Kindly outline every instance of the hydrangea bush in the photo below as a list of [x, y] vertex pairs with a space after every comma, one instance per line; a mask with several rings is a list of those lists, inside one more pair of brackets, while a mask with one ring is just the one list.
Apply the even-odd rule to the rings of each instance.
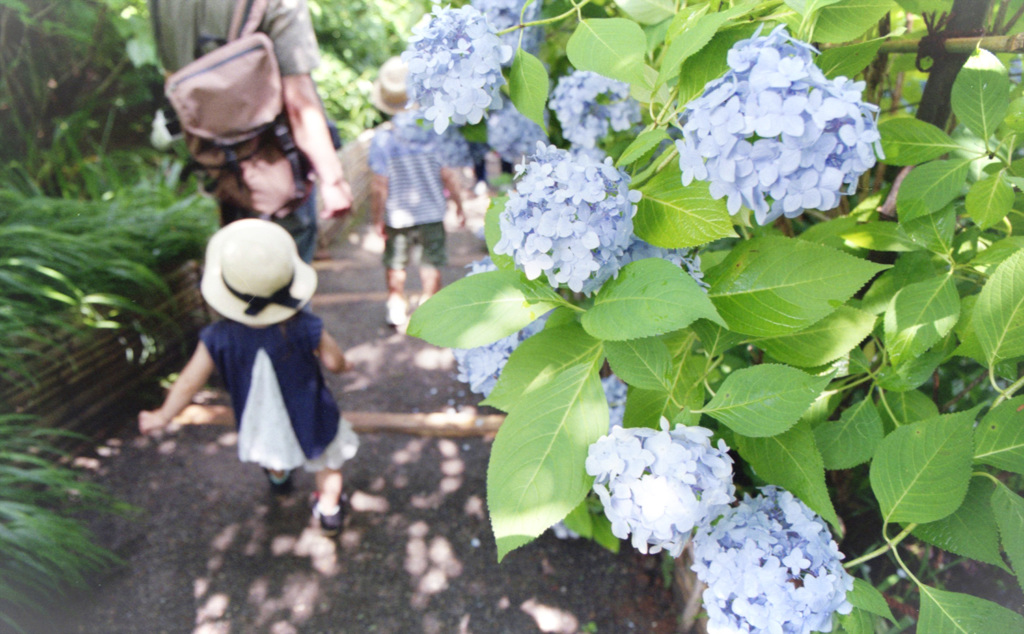
[[435, 5], [431, 13], [413, 29], [408, 48], [401, 56], [410, 68], [407, 81], [409, 98], [423, 108], [424, 117], [432, 122], [437, 133], [444, 132], [450, 123], [462, 124], [479, 122], [488, 108], [501, 106], [500, 89], [505, 82], [500, 68], [512, 58], [512, 49], [501, 41], [483, 14], [470, 5], [455, 9]]
[[[655, 3], [605, 3], [593, 13], [585, 2], [539, 21], [553, 34], [571, 33], [564, 45], [553, 35], [540, 60], [520, 49], [507, 73], [509, 101], [538, 126], [550, 110], [569, 133], [532, 153], [518, 169], [513, 192], [491, 202], [484, 233], [496, 269], [454, 281], [415, 312], [407, 332], [439, 345], [470, 350], [512, 336], [547, 313], [545, 327], [511, 352], [485, 402], [509, 415], [493, 443], [488, 472], [488, 509], [500, 560], [559, 522], [597, 540], [580, 511], [603, 501], [599, 519], [640, 550], [695, 554], [693, 571], [709, 583], [704, 606], [710, 632], [886, 631], [1022, 631], [1024, 460], [1020, 450], [1024, 393], [1024, 218], [1019, 201], [1024, 102], [998, 55], [1010, 40], [986, 37], [970, 55], [936, 55], [948, 23], [937, 17], [919, 60], [931, 77], [908, 62], [927, 30], [895, 4], [692, 2], [680, 7]], [[641, 115], [616, 119], [623, 135], [581, 122], [589, 106], [608, 106], [619, 97], [584, 95], [567, 67], [621, 83]], [[1019, 31], [1018, 17], [972, 0], [954, 0], [952, 11], [989, 35]], [[623, 410], [607, 391], [609, 371], [627, 386]], [[890, 11], [909, 30], [896, 41], [883, 18]], [[735, 465], [735, 486], [722, 468]], [[734, 485], [743, 499], [730, 503]]]
[[560, 78], [551, 94], [550, 107], [560, 123], [563, 137], [572, 144], [585, 148], [593, 148], [611, 131], [625, 131], [639, 123], [641, 118], [639, 103], [630, 97], [630, 88], [628, 83], [608, 78], [591, 71], [577, 70]]
[[547, 144], [549, 139], [540, 126], [520, 113], [510, 101], [505, 101], [500, 109], [493, 112], [487, 117], [487, 137], [488, 145], [500, 156], [503, 161], [514, 164], [534, 151], [538, 143]]
[[490, 24], [498, 31], [503, 33], [499, 36], [504, 43], [513, 49], [520, 48], [535, 55], [538, 54], [544, 34], [543, 28], [538, 26], [527, 27], [522, 29], [512, 29], [523, 23], [527, 23], [537, 20], [540, 16], [542, 5], [541, 0], [534, 0], [528, 3], [524, 0], [473, 0], [472, 5], [484, 14]]

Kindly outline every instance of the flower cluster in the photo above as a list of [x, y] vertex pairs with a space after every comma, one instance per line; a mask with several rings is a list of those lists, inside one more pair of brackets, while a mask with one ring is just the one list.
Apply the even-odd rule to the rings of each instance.
[[[493, 389], [509, 357], [522, 341], [542, 330], [547, 318], [546, 314], [518, 332], [489, 344], [469, 349], [452, 349], [457, 364], [458, 380], [466, 383], [471, 391], [487, 397]], [[470, 264], [470, 275], [497, 269], [489, 257], [485, 257]]]
[[853, 586], [853, 579], [841, 566], [842, 555], [823, 521], [788, 491], [769, 486], [761, 489], [761, 495], [754, 498], [747, 496], [735, 507], [729, 509], [716, 524], [699, 527], [693, 539], [695, 563], [692, 568], [707, 587], [702, 597], [709, 617], [708, 631], [737, 632], [780, 632], [802, 634], [814, 631], [831, 632], [832, 613], [848, 614], [852, 608], [845, 595]]
[[547, 143], [548, 139], [543, 130], [539, 125], [519, 112], [510, 101], [505, 101], [500, 109], [489, 114], [487, 120], [488, 145], [500, 155], [501, 159], [509, 163], [517, 163], [523, 156], [532, 153], [538, 142]]
[[597, 288], [617, 270], [617, 262], [632, 239], [632, 221], [641, 193], [629, 189], [628, 174], [613, 166], [610, 157], [601, 163], [583, 156], [574, 158], [568, 151], [540, 144], [528, 163], [516, 165], [517, 182], [499, 218], [501, 237], [494, 247], [496, 253], [510, 255], [529, 279], [536, 279], [543, 273], [554, 288], [564, 285], [576, 292], [583, 292], [585, 283]]
[[433, 123], [435, 129], [439, 134], [446, 129], [450, 122], [459, 124], [478, 123], [487, 109], [500, 102], [500, 87], [504, 82], [501, 67], [512, 58], [512, 49], [501, 41], [494, 30], [480, 11], [470, 6], [453, 9], [435, 5], [432, 12], [425, 21], [414, 27], [408, 48], [401, 57], [409, 65], [408, 88], [410, 100], [417, 102], [423, 107], [425, 118]]
[[728, 508], [734, 497], [735, 488], [732, 482], [732, 460], [722, 439], [715, 448], [710, 443], [711, 430], [701, 427], [678, 426], [670, 432], [667, 419], [662, 418], [662, 430], [617, 427], [590, 446], [585, 465], [588, 474], [595, 476], [594, 489], [604, 506], [604, 511], [612, 526], [612, 533], [623, 540], [631, 536], [633, 546], [643, 553], [667, 551], [674, 557], [679, 556], [694, 527], [712, 520]]
[[[542, 0], [536, 0], [523, 10], [526, 0], [472, 0], [471, 4], [486, 16], [487, 20], [494, 28], [496, 32], [500, 32], [523, 23], [534, 21], [539, 18], [542, 7]], [[541, 27], [534, 26], [508, 32], [499, 36], [505, 44], [513, 49], [520, 48], [535, 55], [538, 53], [543, 37], [543, 31]]]
[[622, 427], [628, 390], [628, 385], [615, 375], [611, 374], [601, 379], [602, 386], [609, 408], [609, 430], [615, 427]]
[[726, 57], [730, 70], [721, 78], [708, 83], [702, 95], [688, 104], [681, 117], [683, 139], [676, 141], [683, 186], [695, 180], [708, 180], [713, 198], [727, 197], [728, 210], [734, 215], [743, 204], [754, 211], [758, 223], [765, 224], [783, 215], [795, 218], [805, 209], [834, 209], [842, 193], [853, 193], [859, 176], [875, 164], [877, 155], [882, 156], [880, 137], [874, 117], [878, 107], [861, 100], [864, 84], [841, 77], [829, 81], [812, 60], [817, 50], [790, 37], [782, 25], [766, 36], [755, 35], [734, 45]]
[[594, 148], [597, 142], [608, 134], [610, 128], [616, 131], [626, 130], [641, 120], [640, 105], [630, 97], [629, 87], [627, 83], [611, 79], [591, 71], [575, 71], [560, 78], [550, 97], [549, 107], [553, 110], [561, 125], [563, 137], [571, 143], [586, 148]]

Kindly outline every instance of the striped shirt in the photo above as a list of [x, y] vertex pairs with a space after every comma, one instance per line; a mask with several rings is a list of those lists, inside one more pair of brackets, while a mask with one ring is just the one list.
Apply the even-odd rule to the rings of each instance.
[[407, 111], [396, 114], [389, 125], [379, 130], [372, 141], [368, 157], [369, 166], [374, 173], [388, 177], [388, 189], [385, 207], [385, 224], [392, 228], [404, 228], [429, 223], [443, 221], [447, 207], [441, 175], [441, 168], [452, 163], [450, 145], [452, 140], [438, 135], [429, 127], [425, 128], [418, 124], [419, 114], [415, 111]]

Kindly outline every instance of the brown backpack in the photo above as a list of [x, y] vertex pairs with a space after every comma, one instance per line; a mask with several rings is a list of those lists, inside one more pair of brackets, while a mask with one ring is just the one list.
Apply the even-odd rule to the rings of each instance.
[[[219, 200], [227, 223], [242, 209], [256, 214], [282, 216], [291, 212], [309, 193], [309, 162], [295, 145], [283, 104], [281, 77], [272, 41], [266, 34], [257, 32], [266, 10], [268, 0], [237, 0], [227, 42], [171, 74], [165, 81], [165, 93], [178, 116], [193, 163], [191, 167], [201, 169], [207, 177], [206, 188]], [[159, 22], [155, 32], [159, 39]]]

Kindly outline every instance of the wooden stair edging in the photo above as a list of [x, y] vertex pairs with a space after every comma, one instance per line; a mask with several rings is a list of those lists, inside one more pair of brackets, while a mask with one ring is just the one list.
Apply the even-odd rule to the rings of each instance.
[[143, 332], [131, 328], [99, 329], [56, 336], [46, 350], [26, 361], [31, 379], [4, 381], [0, 386], [0, 401], [8, 412], [31, 415], [35, 426], [67, 430], [91, 437], [105, 433], [109, 428], [109, 415], [119, 408], [123, 409], [125, 398], [155, 376], [179, 369], [190, 353], [201, 325], [209, 320], [209, 314], [198, 290], [200, 271], [197, 261], [189, 261], [164, 276], [172, 294], [146, 309], [148, 313], [138, 316]]

